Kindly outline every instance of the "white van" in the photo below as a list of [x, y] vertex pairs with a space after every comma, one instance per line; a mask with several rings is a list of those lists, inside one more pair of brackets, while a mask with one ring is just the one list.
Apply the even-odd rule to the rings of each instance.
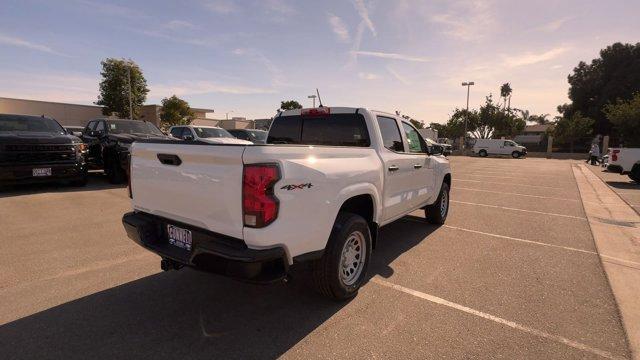
[[482, 157], [485, 157], [489, 155], [510, 155], [514, 158], [518, 158], [527, 154], [527, 151], [526, 147], [519, 145], [512, 140], [498, 139], [477, 139], [472, 149], [473, 153]]

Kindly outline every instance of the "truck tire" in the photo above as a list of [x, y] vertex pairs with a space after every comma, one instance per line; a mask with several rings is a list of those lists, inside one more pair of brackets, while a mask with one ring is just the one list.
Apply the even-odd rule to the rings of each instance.
[[487, 151], [485, 150], [480, 150], [478, 153], [479, 156], [482, 157], [487, 157], [488, 155]]
[[323, 257], [313, 262], [313, 277], [316, 288], [323, 295], [335, 300], [346, 300], [355, 296], [366, 278], [367, 268], [370, 262], [372, 247], [371, 236], [368, 224], [360, 215], [344, 212], [340, 212], [337, 217], [330, 235]]
[[449, 207], [449, 191], [450, 193], [449, 185], [445, 182], [443, 182], [437, 199], [434, 203], [430, 205], [425, 208], [425, 217], [428, 222], [432, 224], [440, 225], [444, 224], [448, 215]]
[[640, 183], [640, 163], [636, 163], [633, 167], [631, 171], [628, 175], [630, 179], [638, 183]]
[[108, 180], [111, 184], [119, 184], [123, 183], [126, 179], [126, 175], [124, 169], [122, 169], [117, 160], [112, 157], [105, 163], [105, 172], [107, 176]]
[[511, 156], [516, 159], [520, 157], [521, 155], [521, 153], [517, 151], [513, 151], [515, 152], [512, 152]]

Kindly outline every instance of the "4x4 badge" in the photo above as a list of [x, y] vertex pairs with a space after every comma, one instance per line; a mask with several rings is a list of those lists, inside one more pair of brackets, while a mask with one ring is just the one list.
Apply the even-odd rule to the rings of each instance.
[[281, 189], [290, 191], [291, 190], [299, 189], [310, 188], [313, 186], [311, 183], [306, 183], [304, 184], [300, 184], [294, 185], [296, 184], [289, 185], [282, 186]]

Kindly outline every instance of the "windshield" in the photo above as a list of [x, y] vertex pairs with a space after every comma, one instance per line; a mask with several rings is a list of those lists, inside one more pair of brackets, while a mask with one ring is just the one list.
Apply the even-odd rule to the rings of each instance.
[[246, 130], [250, 137], [252, 141], [265, 141], [267, 137], [267, 133], [266, 131], [258, 130]]
[[39, 132], [65, 134], [64, 130], [56, 120], [43, 117], [14, 115], [0, 115], [0, 132], [10, 132], [14, 131], [29, 132]]
[[196, 133], [199, 138], [234, 138], [231, 134], [224, 129], [218, 128], [213, 128], [195, 127], [194, 129]]
[[148, 122], [132, 120], [107, 120], [108, 128], [108, 132], [114, 134], [148, 134], [157, 135], [161, 136], [164, 135], [157, 127], [152, 124]]

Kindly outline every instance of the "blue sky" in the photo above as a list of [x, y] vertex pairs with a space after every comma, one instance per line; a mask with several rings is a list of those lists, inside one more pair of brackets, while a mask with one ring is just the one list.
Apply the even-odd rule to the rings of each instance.
[[468, 80], [477, 82], [471, 91], [471, 107], [477, 107], [491, 91], [498, 95], [501, 83], [510, 82], [513, 88], [512, 106], [555, 115], [555, 106], [567, 101], [567, 75], [580, 60], [591, 61], [602, 47], [617, 41], [640, 42], [640, 0], [592, 1], [588, 0], [526, 1], [475, 0], [469, 1], [367, 0], [305, 1], [281, 0], [121, 1], [73, 0], [63, 1], [3, 0], [0, 4], [0, 96], [90, 104], [96, 100], [101, 60], [107, 57], [131, 58], [143, 68], [150, 88], [148, 103], [159, 103], [161, 98], [175, 94], [187, 100], [195, 107], [214, 108], [218, 118], [231, 111], [230, 116], [271, 117], [282, 99], [296, 99], [308, 107], [312, 103], [306, 97], [318, 87], [326, 105], [359, 106], [388, 111], [398, 110], [426, 122], [445, 122], [454, 108], [464, 106], [466, 91], [459, 83]]

